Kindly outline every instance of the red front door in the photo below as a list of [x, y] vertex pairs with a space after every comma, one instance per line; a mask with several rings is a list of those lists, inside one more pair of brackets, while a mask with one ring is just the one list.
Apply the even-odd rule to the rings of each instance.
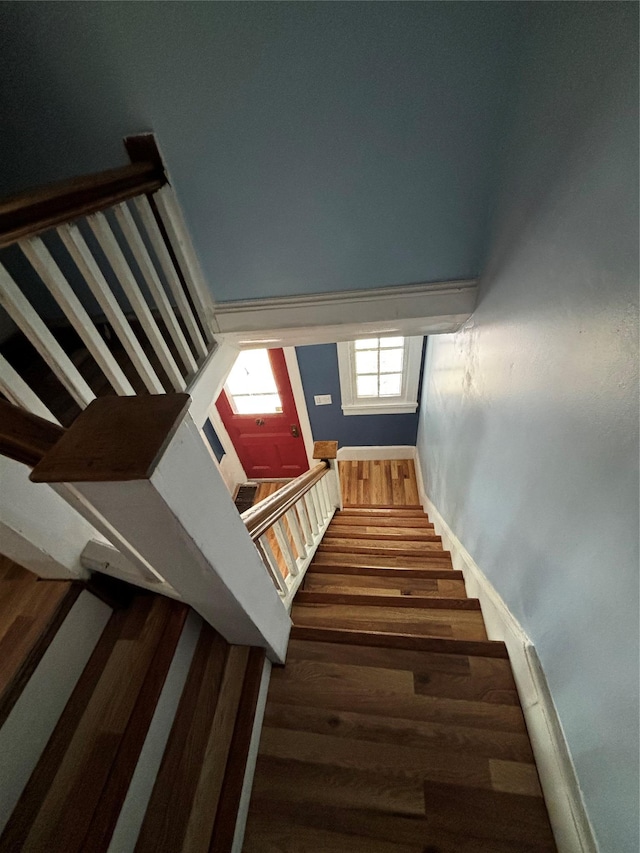
[[268, 478], [294, 478], [307, 471], [309, 467], [283, 351], [279, 349], [244, 351], [239, 357], [216, 404], [219, 413], [249, 479]]

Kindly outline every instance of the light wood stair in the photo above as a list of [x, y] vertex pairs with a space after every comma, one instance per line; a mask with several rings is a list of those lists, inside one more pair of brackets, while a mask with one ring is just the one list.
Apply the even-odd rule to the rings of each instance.
[[450, 558], [421, 508], [349, 507], [336, 514], [293, 603], [291, 640], [285, 667], [273, 669], [245, 839], [244, 853], [464, 853], [538, 853], [556, 850], [505, 645], [487, 638], [478, 600], [467, 598], [462, 575], [453, 569]]
[[[80, 584], [40, 581], [7, 560], [0, 584], [0, 626], [5, 625], [4, 643], [14, 651], [2, 668], [4, 688], [0, 704], [7, 718], [32, 678], [45, 678], [34, 670], [73, 609], [81, 587], [103, 598], [106, 624], [77, 680], [50, 736], [0, 834], [0, 852], [106, 853], [116, 833], [118, 850], [197, 853], [223, 853], [232, 847], [265, 657], [263, 649], [230, 645], [183, 603], [116, 582]], [[19, 625], [25, 625], [28, 611], [32, 617], [23, 644], [8, 643]], [[41, 692], [49, 689], [42, 680], [36, 686]]]

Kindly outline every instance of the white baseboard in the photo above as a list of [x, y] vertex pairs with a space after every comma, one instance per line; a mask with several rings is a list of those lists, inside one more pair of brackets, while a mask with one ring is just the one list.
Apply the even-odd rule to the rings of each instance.
[[343, 447], [338, 450], [337, 457], [338, 461], [384, 460], [415, 459], [416, 448], [412, 446], [352, 446], [350, 447]]
[[417, 481], [422, 503], [437, 532], [442, 538], [443, 547], [450, 551], [454, 569], [462, 570], [468, 595], [479, 599], [489, 639], [503, 641], [507, 647], [540, 778], [551, 823], [559, 853], [597, 853], [598, 848], [586, 810], [569, 748], [535, 647], [500, 595], [449, 526], [426, 493], [418, 457], [415, 461]]

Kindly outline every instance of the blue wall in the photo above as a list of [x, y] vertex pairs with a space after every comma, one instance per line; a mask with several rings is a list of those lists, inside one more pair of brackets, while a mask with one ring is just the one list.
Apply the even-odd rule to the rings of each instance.
[[499, 592], [536, 645], [572, 755], [601, 853], [638, 853], [639, 656], [638, 539], [638, 5], [625, 3], [579, 4], [580, 18], [573, 15], [576, 4], [541, 3], [529, 45], [502, 211], [474, 320], [456, 335], [430, 336], [418, 444], [426, 490], [448, 523]]
[[210, 420], [207, 419], [203, 427], [203, 431], [219, 463], [225, 454], [225, 451], [215, 430]]
[[37, 184], [126, 162], [122, 136], [150, 129], [157, 133], [214, 297], [225, 300], [362, 288], [476, 276], [483, 266], [522, 34], [526, 32], [527, 3], [431, 3], [0, 2], [0, 196]]
[[[314, 440], [338, 440], [340, 446], [362, 446], [415, 445], [418, 423], [418, 414], [356, 415], [345, 416], [342, 411], [336, 344], [323, 344], [296, 348], [297, 357]], [[332, 405], [315, 406], [314, 395], [331, 393]]]

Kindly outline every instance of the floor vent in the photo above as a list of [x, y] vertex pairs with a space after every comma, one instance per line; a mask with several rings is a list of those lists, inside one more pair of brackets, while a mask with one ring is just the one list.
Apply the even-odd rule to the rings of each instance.
[[247, 510], [253, 505], [258, 486], [257, 484], [245, 484], [239, 486], [235, 498], [234, 502], [239, 512], [241, 513]]

